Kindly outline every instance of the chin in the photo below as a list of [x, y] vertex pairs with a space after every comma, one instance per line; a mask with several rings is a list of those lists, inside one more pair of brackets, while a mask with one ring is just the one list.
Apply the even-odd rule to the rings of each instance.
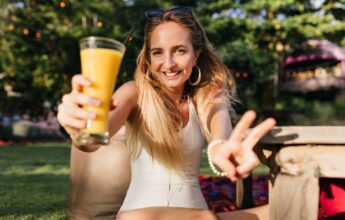
[[185, 84], [186, 83], [171, 82], [165, 83], [167, 82], [163, 83], [164, 87], [170, 90], [175, 90], [180, 88], [184, 86]]

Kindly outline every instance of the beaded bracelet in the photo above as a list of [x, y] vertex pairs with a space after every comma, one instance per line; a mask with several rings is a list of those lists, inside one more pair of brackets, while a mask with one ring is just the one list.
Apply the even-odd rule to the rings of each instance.
[[213, 173], [219, 176], [224, 176], [227, 174], [224, 172], [222, 172], [218, 170], [213, 162], [212, 163], [210, 152], [213, 147], [219, 144], [221, 144], [225, 142], [226, 142], [226, 140], [218, 139], [216, 140], [212, 140], [209, 144], [207, 148], [207, 156], [209, 164], [210, 167]]

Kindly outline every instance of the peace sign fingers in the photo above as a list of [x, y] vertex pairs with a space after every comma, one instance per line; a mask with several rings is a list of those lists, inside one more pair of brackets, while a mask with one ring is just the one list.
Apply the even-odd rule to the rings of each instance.
[[246, 135], [251, 125], [254, 121], [256, 117], [255, 111], [247, 111], [242, 117], [234, 129], [229, 139], [225, 141], [221, 144], [217, 144], [220, 146], [215, 146], [214, 153], [214, 163], [220, 168], [225, 171], [228, 177], [233, 181], [239, 178], [243, 178], [249, 175], [253, 168], [259, 164], [259, 160], [253, 150], [253, 148], [260, 139], [275, 126], [275, 120], [271, 118], [267, 119], [252, 129], [248, 135]]
[[251, 149], [256, 145], [259, 140], [275, 126], [276, 122], [273, 118], [268, 118], [252, 129], [243, 142], [244, 147]]
[[247, 130], [256, 118], [256, 113], [253, 111], [246, 111], [240, 120], [235, 127], [228, 141], [229, 143], [236, 142], [242, 142], [245, 136]]

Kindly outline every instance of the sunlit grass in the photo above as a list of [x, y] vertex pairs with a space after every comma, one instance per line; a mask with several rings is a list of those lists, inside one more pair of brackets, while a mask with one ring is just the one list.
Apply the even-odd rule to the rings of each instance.
[[[0, 220], [33, 220], [40, 219], [45, 220], [68, 219], [66, 208], [67, 208], [67, 195], [69, 179], [69, 166], [70, 148], [69, 144], [53, 143], [48, 143], [44, 144], [10, 145], [0, 148]], [[206, 150], [204, 149], [202, 154], [201, 175], [209, 176], [213, 174], [208, 165]], [[262, 175], [267, 174], [268, 169], [263, 166], [259, 166], [259, 168], [254, 170], [254, 175]]]
[[68, 219], [66, 211], [67, 201], [68, 180], [69, 168], [69, 154], [70, 150], [68, 144], [61, 144], [51, 143], [49, 144], [41, 144], [11, 145], [0, 148], [0, 196], [1, 200], [0, 205], [0, 219], [8, 220], [13, 219]]

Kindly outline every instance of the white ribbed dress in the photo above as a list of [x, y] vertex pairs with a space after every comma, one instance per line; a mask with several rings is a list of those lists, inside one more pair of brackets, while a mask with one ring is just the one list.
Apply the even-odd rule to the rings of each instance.
[[132, 171], [131, 181], [124, 201], [119, 211], [124, 211], [141, 208], [154, 207], [178, 207], [191, 208], [208, 209], [206, 202], [201, 191], [198, 179], [202, 147], [204, 142], [204, 138], [199, 124], [197, 118], [196, 112], [193, 104], [190, 100], [189, 105], [189, 120], [187, 124], [180, 133], [183, 140], [183, 147], [187, 164], [183, 177], [166, 168], [153, 159], [143, 147], [136, 159], [131, 162], [131, 173]]

